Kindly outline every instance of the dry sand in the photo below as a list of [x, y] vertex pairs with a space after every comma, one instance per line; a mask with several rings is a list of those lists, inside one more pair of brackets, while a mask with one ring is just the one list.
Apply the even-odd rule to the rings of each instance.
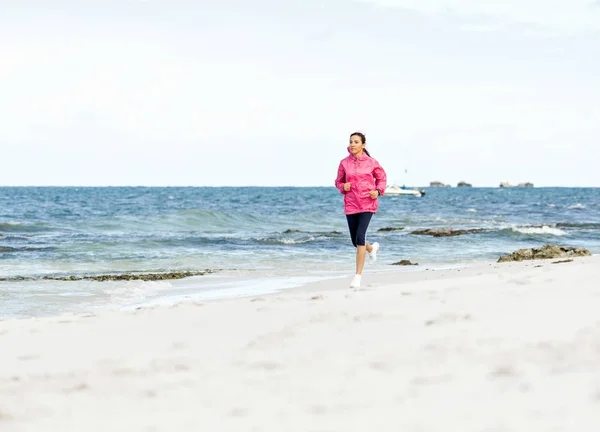
[[338, 431], [511, 431], [596, 432], [600, 430], [600, 256], [557, 265], [547, 261], [503, 264], [483, 263], [465, 269], [375, 274], [366, 271], [360, 291], [347, 288], [350, 278], [334, 280], [266, 296], [141, 309], [134, 312], [108, 312], [37, 319], [0, 321], [0, 431], [271, 431], [275, 432]]

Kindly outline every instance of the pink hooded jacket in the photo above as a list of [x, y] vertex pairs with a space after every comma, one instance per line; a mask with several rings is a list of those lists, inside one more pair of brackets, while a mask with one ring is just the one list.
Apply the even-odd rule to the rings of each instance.
[[[348, 149], [349, 155], [340, 162], [336, 179], [335, 184], [340, 193], [344, 194], [344, 209], [346, 215], [367, 212], [376, 213], [378, 206], [378, 199], [371, 198], [369, 192], [375, 190], [379, 190], [381, 196], [383, 196], [386, 188], [386, 173], [376, 160], [365, 153], [359, 158], [351, 154], [349, 147]], [[350, 191], [346, 192], [343, 185], [349, 181], [351, 184]]]

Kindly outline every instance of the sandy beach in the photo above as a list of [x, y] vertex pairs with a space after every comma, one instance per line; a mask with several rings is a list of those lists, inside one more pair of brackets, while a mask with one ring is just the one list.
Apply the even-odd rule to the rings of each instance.
[[0, 322], [0, 432], [33, 431], [425, 431], [578, 431], [600, 431], [600, 257], [594, 256], [554, 265], [551, 260], [501, 264], [486, 262], [464, 268], [391, 273], [365, 273], [361, 290], [347, 289], [350, 278], [332, 280], [265, 296], [145, 308], [130, 312], [104, 312], [33, 319], [7, 319]]

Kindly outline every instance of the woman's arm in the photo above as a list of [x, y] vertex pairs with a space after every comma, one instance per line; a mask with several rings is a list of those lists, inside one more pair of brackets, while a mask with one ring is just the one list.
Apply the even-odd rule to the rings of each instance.
[[346, 194], [346, 191], [344, 190], [344, 186], [346, 182], [345, 170], [342, 164], [342, 163], [339, 164], [337, 176], [335, 181], [335, 185], [338, 190], [343, 194]]
[[379, 192], [381, 197], [383, 196], [386, 188], [387, 176], [383, 168], [377, 162], [375, 167], [373, 171], [373, 175], [375, 179], [375, 187]]

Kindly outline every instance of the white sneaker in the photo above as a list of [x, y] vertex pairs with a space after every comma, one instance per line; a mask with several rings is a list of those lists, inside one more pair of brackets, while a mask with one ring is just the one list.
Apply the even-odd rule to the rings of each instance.
[[350, 285], [350, 288], [360, 288], [361, 280], [361, 275], [356, 274], [353, 279]]
[[374, 263], [376, 262], [377, 256], [377, 252], [379, 251], [380, 247], [379, 243], [375, 242], [372, 246], [372, 252], [369, 253], [369, 263], [373, 264]]

